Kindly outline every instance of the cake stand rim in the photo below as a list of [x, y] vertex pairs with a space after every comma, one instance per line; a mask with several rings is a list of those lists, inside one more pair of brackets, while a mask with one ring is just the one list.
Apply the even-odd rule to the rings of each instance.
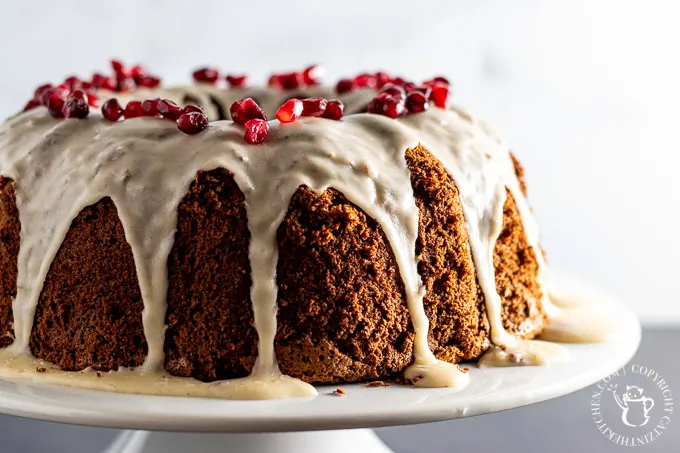
[[624, 366], [636, 353], [641, 337], [640, 324], [633, 312], [621, 302], [595, 288], [565, 275], [559, 275], [556, 281], [583, 292], [589, 297], [606, 298], [618, 310], [629, 334], [606, 343], [566, 345], [574, 357], [572, 362], [545, 367], [518, 367], [471, 370], [472, 380], [470, 387], [456, 394], [450, 389], [415, 389], [405, 386], [367, 388], [359, 384], [341, 386], [347, 393], [345, 397], [331, 396], [334, 387], [320, 386], [317, 398], [262, 401], [232, 401], [195, 398], [121, 394], [65, 387], [51, 386], [0, 378], [0, 413], [46, 421], [99, 427], [164, 431], [240, 433], [257, 432], [279, 432], [368, 428], [424, 423], [462, 418], [509, 410], [563, 396], [589, 386]]

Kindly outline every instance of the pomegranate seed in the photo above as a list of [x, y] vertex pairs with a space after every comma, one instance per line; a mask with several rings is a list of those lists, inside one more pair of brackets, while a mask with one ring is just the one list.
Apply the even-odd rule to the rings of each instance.
[[411, 92], [419, 92], [423, 94], [428, 100], [432, 91], [431, 87], [424, 85], [421, 86], [418, 86], [414, 88]]
[[116, 98], [112, 98], [106, 101], [105, 101], [102, 107], [102, 114], [105, 119], [115, 122], [121, 117], [123, 113], [123, 109]]
[[406, 109], [404, 101], [400, 99], [393, 98], [386, 101], [384, 109], [385, 115], [391, 118], [396, 118], [403, 115], [406, 111]]
[[298, 73], [288, 73], [286, 74], [280, 74], [278, 77], [278, 81], [282, 89], [287, 90], [291, 90], [299, 88], [304, 82], [302, 74]]
[[386, 93], [393, 96], [404, 97], [406, 94], [405, 90], [401, 86], [391, 83], [385, 85], [381, 91], [381, 93]]
[[328, 101], [326, 108], [322, 115], [323, 119], [324, 118], [335, 120], [339, 120], [342, 118], [344, 111], [344, 105], [341, 101], [337, 100]]
[[233, 122], [240, 125], [244, 125], [248, 120], [255, 119], [267, 120], [265, 113], [255, 101], [251, 97], [233, 102], [230, 108], [230, 115]]
[[408, 94], [416, 88], [416, 84], [411, 82], [407, 82], [402, 85], [404, 89]]
[[194, 112], [185, 113], [180, 116], [177, 121], [178, 129], [187, 134], [192, 135], [196, 134], [204, 130], [208, 127], [208, 119], [206, 115], [202, 113], [193, 111]]
[[42, 105], [41, 102], [35, 99], [32, 99], [26, 103], [23, 109], [24, 112], [31, 110], [38, 107]]
[[158, 104], [159, 106], [160, 99], [150, 99], [143, 102], [141, 107], [143, 116], [154, 117], [159, 115]]
[[404, 100], [398, 97], [392, 96], [387, 93], [381, 93], [368, 103], [368, 112], [387, 116], [391, 118], [395, 118], [404, 114], [406, 110]]
[[303, 109], [303, 104], [301, 100], [293, 98], [287, 101], [277, 110], [276, 115], [277, 119], [282, 123], [289, 123], [294, 121], [301, 116]]
[[48, 104], [49, 97], [54, 94], [54, 95], [63, 100], [68, 94], [70, 90], [64, 85], [61, 85], [45, 90], [42, 95], [40, 99], [43, 105], [47, 106]]
[[432, 90], [428, 100], [432, 101], [437, 107], [444, 109], [447, 108], [447, 104], [449, 93], [449, 86], [442, 84], [432, 86]]
[[63, 107], [63, 113], [66, 118], [74, 118], [85, 119], [89, 114], [89, 108], [87, 98], [87, 94], [82, 90], [74, 90], [69, 96]]
[[366, 73], [362, 73], [355, 77], [354, 82], [359, 87], [374, 88], [377, 83], [376, 77], [374, 75]]
[[106, 90], [115, 91], [117, 86], [117, 82], [116, 82], [115, 78], [102, 75], [102, 74], [95, 73], [92, 78], [92, 85], [96, 88], [104, 89]]
[[172, 101], [167, 99], [163, 99], [158, 102], [157, 109], [160, 114], [165, 118], [175, 121], [181, 116], [182, 112], [182, 108]]
[[44, 84], [36, 89], [34, 93], [34, 99], [38, 101], [42, 101], [43, 96], [54, 87], [53, 86], [52, 84]]
[[355, 84], [353, 80], [349, 79], [342, 79], [336, 83], [336, 93], [339, 94], [343, 94], [351, 91], [355, 88]]
[[402, 87], [408, 83], [410, 83], [407, 80], [401, 77], [396, 77], [392, 79], [391, 83], [396, 84], [394, 85], [402, 86]]
[[219, 78], [219, 73], [216, 69], [207, 67], [205, 68], [200, 68], [193, 72], [193, 77], [195, 81], [205, 83], [215, 84]]
[[137, 78], [143, 77], [147, 75], [147, 72], [145, 68], [144, 68], [140, 65], [134, 65], [130, 70], [130, 76], [136, 79]]
[[304, 84], [308, 86], [315, 86], [320, 84], [319, 80], [323, 73], [323, 68], [317, 65], [313, 65], [308, 67], [302, 72], [302, 76]]
[[74, 76], [69, 76], [71, 77], [66, 78], [64, 82], [69, 88], [71, 90], [73, 90], [81, 87], [81, 82], [78, 77]]
[[410, 113], [417, 113], [425, 111], [429, 108], [428, 99], [424, 94], [419, 91], [413, 91], [406, 96], [405, 105], [407, 109]]
[[450, 85], [450, 83], [446, 78], [439, 76], [424, 82], [423, 81], [423, 85], [427, 85], [430, 86], [442, 84], [446, 85]]
[[384, 114], [385, 102], [390, 96], [388, 93], [380, 93], [370, 101], [367, 107], [367, 111], [370, 113], [379, 114]]
[[200, 107], [195, 105], [186, 105], [182, 110], [182, 114], [194, 113], [198, 113], [205, 114], [204, 110]]
[[142, 87], [151, 88], [155, 88], [159, 86], [161, 82], [160, 78], [150, 75], [146, 75], [135, 79], [137, 86]]
[[65, 103], [64, 99], [56, 92], [50, 92], [47, 96], [47, 101], [45, 103], [51, 115], [55, 118], [64, 118], [63, 109]]
[[245, 133], [244, 138], [247, 143], [252, 144], [260, 144], [264, 142], [268, 134], [269, 130], [269, 124], [265, 121], [261, 119], [256, 118], [250, 120], [245, 123]]
[[126, 119], [134, 118], [143, 116], [142, 109], [142, 103], [139, 101], [131, 101], [127, 103], [127, 104], [124, 110], [123, 114]]
[[119, 92], [124, 92], [131, 91], [135, 86], [135, 84], [134, 79], [127, 77], [125, 78], [120, 78], [117, 80], [117, 84], [115, 90]]
[[126, 69], [120, 60], [114, 59], [113, 58], [110, 62], [112, 68], [114, 72], [118, 78], [124, 78], [128, 76]]
[[99, 99], [97, 95], [92, 92], [87, 91], [87, 95], [88, 101], [89, 106], [97, 108], [98, 106], [99, 108]]
[[246, 75], [241, 75], [237, 76], [233, 75], [228, 75], [226, 76], [226, 80], [231, 88], [238, 88], [243, 87], [246, 85], [247, 77]]
[[376, 88], [379, 89], [383, 88], [386, 84], [391, 82], [392, 80], [391, 76], [385, 72], [380, 71], [382, 72], [378, 72], [375, 74], [376, 84]]
[[302, 100], [303, 108], [302, 112], [302, 116], [307, 117], [314, 117], [321, 116], [327, 108], [328, 101], [323, 98], [318, 97], [314, 98], [309, 98]]
[[274, 88], [281, 88], [280, 78], [279, 75], [274, 74], [269, 77], [268, 82], [268, 86]]

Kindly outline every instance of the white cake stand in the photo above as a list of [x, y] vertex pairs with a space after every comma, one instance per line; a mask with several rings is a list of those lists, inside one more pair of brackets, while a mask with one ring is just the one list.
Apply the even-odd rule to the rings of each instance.
[[[345, 396], [333, 396], [334, 387], [320, 387], [317, 398], [267, 401], [229, 401], [210, 399], [130, 395], [0, 380], [0, 413], [58, 422], [134, 430], [123, 432], [104, 453], [240, 453], [271, 452], [310, 453], [314, 452], [337, 453], [363, 452], [386, 453], [391, 452], [368, 427], [375, 427], [441, 421], [490, 413], [519, 407], [568, 394], [592, 384], [626, 364], [636, 351], [640, 340], [640, 326], [634, 315], [619, 302], [608, 300], [621, 318], [626, 333], [606, 343], [568, 345], [573, 361], [548, 367], [476, 368], [472, 365], [470, 386], [459, 392], [449, 389], [415, 389], [407, 386], [393, 385], [389, 387], [369, 388], [359, 385], [344, 385]], [[608, 298], [598, 292], [572, 282], [569, 290], [589, 299], [601, 301]]]

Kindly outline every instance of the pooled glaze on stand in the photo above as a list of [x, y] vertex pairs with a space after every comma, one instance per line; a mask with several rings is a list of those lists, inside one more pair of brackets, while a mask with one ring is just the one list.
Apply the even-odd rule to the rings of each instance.
[[[68, 373], [50, 370], [35, 379], [50, 377], [60, 383], [128, 392], [174, 394], [242, 399], [258, 399], [315, 395], [314, 387], [279, 372], [274, 350], [277, 304], [276, 268], [278, 257], [276, 230], [286, 214], [292, 194], [303, 184], [319, 194], [333, 186], [380, 224], [394, 253], [405, 288], [406, 300], [414, 329], [414, 361], [404, 374], [419, 387], [465, 387], [470, 377], [456, 365], [437, 360], [426, 342], [429, 326], [423, 303], [425, 291], [417, 270], [416, 243], [418, 232], [418, 214], [404, 153], [422, 143], [443, 165], [458, 187], [478, 279], [484, 293], [492, 343], [487, 364], [542, 364], [565, 359], [556, 344], [534, 341], [520, 341], [504, 330], [501, 315], [501, 300], [495, 288], [493, 250], [502, 226], [502, 211], [507, 189], [515, 199], [529, 242], [539, 261], [539, 273], [545, 272], [536, 227], [519, 185], [508, 149], [481, 124], [462, 111], [436, 109], [395, 120], [372, 114], [348, 115], [341, 122], [309, 117], [287, 125], [270, 120], [271, 131], [264, 145], [246, 145], [242, 128], [228, 121], [213, 122], [205, 132], [192, 137], [179, 132], [173, 123], [144, 117], [111, 124], [95, 114], [84, 120], [53, 120], [43, 107], [11, 118], [0, 129], [0, 174], [13, 179], [22, 227], [16, 297], [13, 304], [15, 343], [0, 353], [0, 375], [36, 374], [28, 344], [37, 302], [51, 264], [74, 218], [83, 208], [107, 196], [113, 200], [134, 256], [144, 307], [142, 318], [149, 352], [141, 369], [106, 373], [106, 379], [96, 379], [92, 372]], [[198, 171], [227, 168], [244, 195], [250, 233], [251, 298], [258, 340], [258, 358], [250, 377], [205, 384], [189, 379], [171, 377], [163, 370], [167, 282], [167, 259], [174, 241], [178, 206]], [[209, 106], [211, 96], [229, 105], [230, 100], [255, 95], [269, 112], [282, 102], [285, 92], [268, 90], [219, 90], [211, 86], [153, 90], [155, 97], [190, 96]], [[343, 97], [350, 113], [366, 105], [368, 93], [359, 91]], [[328, 89], [320, 88], [310, 95], [324, 95]], [[145, 96], [141, 89], [134, 96]]]

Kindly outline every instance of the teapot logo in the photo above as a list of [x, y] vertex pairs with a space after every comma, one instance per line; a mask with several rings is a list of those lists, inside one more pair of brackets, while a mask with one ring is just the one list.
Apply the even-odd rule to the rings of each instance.
[[650, 419], [650, 412], [655, 403], [652, 398], [643, 396], [643, 388], [636, 386], [626, 385], [626, 391], [621, 397], [617, 393], [616, 388], [612, 391], [612, 395], [622, 412], [621, 420], [626, 425], [632, 427], [641, 427], [646, 425]]
[[662, 436], [669, 427], [674, 410], [673, 396], [668, 382], [652, 368], [637, 364], [628, 364], [623, 368], [609, 375], [593, 386], [590, 402], [590, 414], [597, 428], [605, 438], [618, 445], [627, 447], [642, 446], [653, 442]]

